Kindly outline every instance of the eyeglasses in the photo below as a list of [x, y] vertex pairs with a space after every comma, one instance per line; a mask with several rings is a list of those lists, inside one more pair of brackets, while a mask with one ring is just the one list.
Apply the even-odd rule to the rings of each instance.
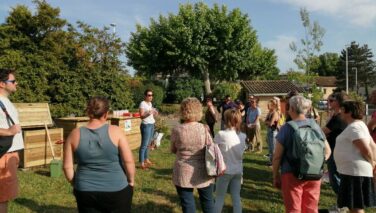
[[148, 97], [152, 97], [154, 95], [152, 94], [147, 94]]
[[3, 82], [8, 83], [10, 83], [15, 84], [16, 82], [16, 80], [7, 80]]

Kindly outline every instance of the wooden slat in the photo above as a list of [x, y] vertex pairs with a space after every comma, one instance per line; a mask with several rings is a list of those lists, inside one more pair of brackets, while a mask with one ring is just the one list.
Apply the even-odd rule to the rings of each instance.
[[46, 124], [45, 123], [49, 126], [52, 126], [53, 122], [51, 116], [48, 103], [14, 103], [14, 104], [17, 109], [19, 116], [20, 123], [21, 127], [26, 128], [42, 127]]
[[125, 133], [127, 135], [133, 134], [140, 133], [140, 129], [141, 119], [137, 118], [114, 118], [112, 119], [111, 120], [111, 124], [119, 126]]
[[[22, 157], [21, 158], [21, 167], [26, 168], [32, 167], [34, 166], [38, 166], [50, 164], [51, 160], [53, 159], [52, 156], [51, 147], [47, 146], [45, 147], [32, 148], [23, 150], [23, 153], [21, 153]], [[55, 159], [62, 159], [62, 154], [63, 148], [62, 144], [52, 146], [54, 147], [55, 155], [56, 155]]]
[[[47, 145], [47, 135], [45, 129], [40, 129], [42, 130], [27, 130], [23, 131], [25, 149], [33, 148], [44, 147]], [[58, 141], [63, 140], [63, 129], [61, 128], [54, 128], [56, 129], [51, 129], [49, 130], [51, 138], [52, 143], [54, 143]]]
[[141, 134], [130, 134], [132, 135], [127, 135], [127, 139], [130, 147], [132, 150], [139, 148], [141, 144]]

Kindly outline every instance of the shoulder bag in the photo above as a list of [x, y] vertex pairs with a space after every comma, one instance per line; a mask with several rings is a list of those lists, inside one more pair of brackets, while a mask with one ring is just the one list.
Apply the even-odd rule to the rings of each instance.
[[[0, 136], [0, 158], [5, 154], [6, 154], [9, 149], [11, 148], [14, 136], [14, 135], [10, 136]], [[13, 126], [15, 124], [13, 120], [10, 116], [5, 107], [3, 103], [0, 100], [0, 106], [6, 116], [6, 120], [10, 122]]]
[[223, 156], [217, 144], [214, 143], [210, 134], [207, 127], [205, 125], [205, 157], [206, 169], [209, 176], [212, 176], [217, 177], [223, 175], [226, 169], [226, 166], [224, 161]]

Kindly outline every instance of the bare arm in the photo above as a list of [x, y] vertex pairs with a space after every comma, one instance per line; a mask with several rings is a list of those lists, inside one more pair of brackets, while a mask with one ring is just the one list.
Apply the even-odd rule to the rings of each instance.
[[329, 128], [325, 127], [323, 127], [322, 130], [326, 136], [327, 135], [330, 134], [332, 132]]
[[21, 126], [18, 124], [16, 124], [7, 129], [0, 128], [0, 136], [11, 136], [15, 135], [21, 131]]
[[119, 143], [118, 145], [120, 153], [123, 163], [127, 178], [129, 185], [133, 187], [135, 182], [135, 172], [136, 174], [135, 164], [131, 150], [129, 146], [129, 144], [125, 135], [123, 131], [119, 128], [117, 128], [116, 133], [117, 134], [120, 136], [119, 139]]
[[273, 184], [276, 188], [280, 188], [281, 184], [280, 175], [279, 171], [282, 158], [284, 151], [284, 147], [277, 141], [275, 149], [273, 156], [272, 164], [273, 172]]
[[170, 147], [170, 151], [175, 154], [176, 154], [177, 150], [176, 146], [175, 145], [176, 137], [176, 133], [175, 129], [173, 129], [171, 135], [170, 140], [171, 142]]
[[367, 125], [369, 132], [372, 133], [372, 132], [376, 127], [376, 119], [374, 118], [372, 119], [371, 119]]
[[63, 164], [63, 168], [66, 179], [72, 184], [73, 184], [74, 176], [74, 164], [73, 155], [74, 149], [73, 151], [74, 146], [72, 145], [77, 144], [78, 144], [79, 136], [79, 128], [75, 128], [70, 134], [64, 144]]
[[329, 144], [327, 140], [325, 140], [325, 160], [326, 160], [330, 157], [331, 153], [331, 149]]
[[139, 108], [139, 111], [141, 119], [143, 119], [151, 115], [152, 114], [151, 111], [147, 111], [142, 108]]
[[374, 161], [371, 146], [367, 144], [366, 140], [361, 138], [362, 139], [357, 139], [353, 141], [353, 143], [357, 148], [360, 152], [363, 157], [374, 166]]

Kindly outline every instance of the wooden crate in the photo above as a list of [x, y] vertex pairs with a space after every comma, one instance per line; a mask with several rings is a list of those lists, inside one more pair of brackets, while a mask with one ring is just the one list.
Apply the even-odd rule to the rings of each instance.
[[88, 117], [66, 117], [64, 118], [58, 118], [54, 120], [57, 127], [63, 128], [64, 132], [64, 139], [66, 139], [69, 135], [72, 130], [78, 127], [84, 126], [88, 123], [89, 119]]
[[[48, 142], [47, 134], [45, 129], [38, 129], [36, 130], [24, 130], [23, 133], [25, 147], [20, 156], [20, 166], [23, 168], [27, 168], [35, 166], [39, 166], [49, 164], [52, 159], [52, 152], [50, 146]], [[62, 159], [63, 149], [63, 145], [58, 143], [63, 139], [63, 128], [56, 128], [54, 129], [49, 129], [49, 131], [55, 154], [55, 159]]]
[[136, 134], [140, 134], [140, 128], [141, 120], [140, 118], [136, 118], [118, 117], [114, 117], [112, 118], [111, 119], [111, 124], [119, 126], [124, 131], [126, 135]]
[[14, 103], [14, 104], [18, 111], [20, 124], [23, 129], [28, 128], [43, 127], [46, 123], [50, 128], [53, 124], [48, 103]]

